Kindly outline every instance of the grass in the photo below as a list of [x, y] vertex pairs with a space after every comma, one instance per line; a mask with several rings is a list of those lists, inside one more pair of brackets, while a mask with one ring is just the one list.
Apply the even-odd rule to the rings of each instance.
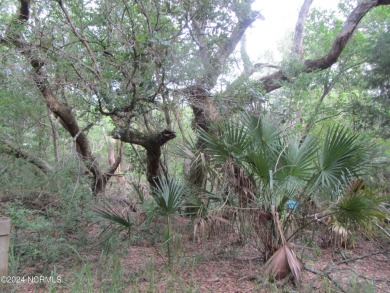
[[[32, 217], [37, 223], [28, 223], [24, 215], [31, 213], [15, 209], [16, 215], [20, 225], [16, 239], [19, 246], [11, 245], [9, 268], [9, 273], [16, 276], [41, 275], [54, 278], [61, 277], [61, 283], [25, 284], [5, 286], [4, 292], [24, 292], [28, 290], [35, 292], [94, 292], [213, 292], [218, 290], [247, 292], [318, 292], [319, 288], [322, 292], [337, 292], [337, 288], [326, 279], [321, 279], [315, 288], [307, 279], [298, 290], [291, 282], [278, 281], [272, 282], [263, 276], [263, 264], [256, 245], [236, 244], [237, 236], [233, 230], [219, 231], [209, 239], [203, 239], [199, 242], [193, 240], [192, 224], [188, 218], [172, 218], [172, 228], [175, 232], [168, 238], [174, 252], [170, 269], [168, 263], [166, 241], [166, 223], [161, 216], [155, 216], [149, 226], [143, 225], [135, 227], [129, 236], [126, 231], [120, 234], [107, 230], [102, 234], [105, 223], [96, 218], [86, 223], [72, 220], [73, 226], [68, 225], [68, 232], [53, 240], [49, 237], [53, 231], [54, 221], [49, 225], [44, 224], [51, 218]], [[311, 260], [313, 267], [318, 260], [329, 263], [331, 248], [321, 250], [318, 246], [318, 239], [307, 233], [300, 240], [297, 255], [304, 251], [304, 257]], [[343, 285], [348, 292], [378, 292], [377, 285], [388, 284], [368, 280], [349, 271], [349, 278]], [[37, 250], [37, 255], [33, 258], [30, 254], [33, 249]], [[71, 211], [67, 210], [66, 218], [70, 217]], [[250, 236], [250, 229], [244, 234]], [[335, 258], [340, 256], [335, 252]], [[354, 269], [358, 271], [359, 265]], [[40, 241], [34, 243], [34, 239]]]

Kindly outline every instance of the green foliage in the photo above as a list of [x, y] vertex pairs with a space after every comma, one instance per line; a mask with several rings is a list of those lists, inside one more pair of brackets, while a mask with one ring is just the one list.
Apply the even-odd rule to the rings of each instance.
[[357, 134], [353, 134], [346, 129], [340, 126], [334, 126], [328, 130], [325, 136], [323, 145], [318, 155], [317, 168], [317, 182], [320, 182], [324, 186], [331, 187], [336, 186], [344, 174], [350, 173], [356, 177], [358, 177], [362, 175], [367, 167], [368, 163], [365, 159], [364, 154], [364, 142]]
[[334, 215], [337, 221], [348, 229], [352, 229], [355, 231], [372, 231], [372, 227], [369, 226], [375, 221], [380, 221], [385, 219], [390, 216], [381, 205], [390, 200], [390, 197], [382, 195], [379, 191], [371, 189], [362, 189], [356, 192], [347, 188], [339, 198], [331, 211]]
[[186, 189], [185, 185], [175, 178], [168, 179], [164, 176], [160, 176], [156, 181], [157, 185], [152, 192], [152, 195], [157, 205], [156, 210], [158, 213], [164, 216], [169, 217], [175, 214], [179, 209], [186, 193]]
[[247, 138], [247, 134], [243, 127], [236, 127], [232, 124], [221, 125], [223, 126], [219, 130], [219, 132], [224, 133], [223, 139], [222, 140], [218, 137], [212, 135], [202, 130], [200, 132], [201, 141], [207, 145], [207, 150], [210, 154], [212, 156], [212, 160], [218, 163], [225, 162], [232, 158], [239, 159], [240, 156], [244, 155], [242, 150], [248, 148], [249, 141]]
[[270, 186], [272, 180], [274, 186], [289, 186], [288, 182], [300, 183], [302, 187], [306, 184], [318, 184], [331, 188], [337, 186], [343, 175], [349, 173], [359, 177], [369, 168], [365, 153], [364, 141], [359, 136], [340, 126], [335, 126], [328, 129], [322, 143], [319, 138], [308, 136], [301, 142], [296, 136], [284, 132], [267, 119], [244, 114], [240, 122], [234, 124], [230, 122], [220, 128], [218, 136], [202, 131], [200, 135], [202, 140], [205, 144], [207, 153], [211, 155], [211, 159], [215, 164], [225, 163], [231, 161], [245, 169], [248, 173], [258, 179], [258, 184], [262, 183]]
[[[114, 255], [106, 259], [101, 257], [96, 269], [92, 267], [92, 265], [89, 261], [85, 261], [81, 267], [73, 270], [71, 276], [66, 280], [70, 287], [70, 292], [87, 292], [85, 293], [93, 292], [105, 292], [116, 293], [123, 292], [130, 281], [124, 277], [124, 269], [122, 266], [118, 255]], [[96, 291], [96, 282], [99, 282], [99, 290]]]
[[132, 227], [136, 224], [135, 223], [131, 216], [131, 214], [129, 211], [125, 214], [123, 214], [115, 210], [111, 207], [107, 205], [106, 207], [102, 208], [96, 208], [94, 211], [101, 217], [109, 221], [117, 224], [120, 226], [124, 229], [127, 229], [129, 233], [130, 232]]
[[[7, 139], [17, 147], [46, 161], [54, 169], [52, 173], [44, 174], [24, 159], [16, 159], [4, 153], [0, 145], [0, 212], [11, 217], [16, 228], [12, 240], [12, 272], [16, 275], [31, 263], [50, 264], [73, 254], [88, 243], [89, 225], [97, 215], [129, 231], [138, 225], [130, 212], [122, 213], [109, 206], [96, 209], [96, 213], [90, 213], [90, 174], [84, 167], [77, 151], [74, 134], [70, 135], [56, 116], [53, 125], [32, 73], [30, 60], [25, 54], [31, 52], [44, 60], [41, 70], [47, 74], [47, 81], [53, 98], [67, 107], [90, 142], [89, 146], [104, 171], [108, 166], [102, 128], [109, 130], [114, 126], [101, 112], [122, 108], [115, 122], [141, 132], [146, 127], [143, 120], [150, 119], [148, 129], [165, 125], [164, 108], [170, 115], [188, 94], [184, 89], [194, 84], [209, 87], [221, 116], [236, 115], [227, 123], [220, 123], [211, 134], [200, 130], [200, 141], [187, 139], [180, 156], [191, 160], [191, 172], [184, 172], [192, 182], [202, 187], [189, 189], [176, 177], [169, 179], [162, 175], [152, 193], [153, 202], [138, 190], [137, 194], [148, 217], [141, 229], [146, 229], [155, 212], [167, 219], [164, 236], [170, 265], [174, 251], [174, 215], [180, 212], [198, 216], [202, 219], [213, 219], [213, 208], [226, 206], [232, 208], [247, 204], [269, 211], [272, 204], [276, 205], [283, 221], [291, 221], [285, 204], [289, 198], [300, 203], [323, 192], [328, 199], [338, 200], [332, 207], [338, 222], [346, 226], [358, 226], [383, 216], [378, 206], [383, 199], [366, 191], [357, 194], [331, 193], [345, 174], [360, 176], [367, 173], [369, 165], [365, 155], [365, 142], [346, 128], [369, 130], [386, 139], [388, 124], [388, 11], [380, 7], [368, 16], [369, 20], [345, 49], [337, 66], [323, 72], [301, 73], [303, 63], [289, 59], [282, 62], [281, 66], [292, 85], [274, 95], [263, 96], [258, 80], [242, 76], [221, 93], [215, 93], [216, 80], [231, 80], [232, 60], [220, 65], [221, 53], [229, 50], [227, 42], [239, 19], [252, 19], [251, 1], [212, 0], [164, 1], [63, 1], [72, 22], [71, 26], [57, 1], [31, 1], [31, 18], [27, 25], [12, 22], [18, 6], [17, 1], [5, 0], [0, 2], [0, 30], [5, 38], [0, 47], [0, 139]], [[341, 22], [334, 13], [315, 10], [311, 13], [306, 27], [305, 58], [316, 58], [328, 52], [333, 39], [340, 29]], [[73, 292], [93, 292], [96, 288], [92, 279], [105, 275], [100, 290], [106, 292], [120, 292], [127, 289], [119, 262], [115, 259], [106, 275], [92, 272], [88, 264], [75, 274]], [[143, 173], [145, 153], [128, 144], [123, 148], [124, 160], [130, 163], [130, 176]], [[275, 116], [283, 123], [274, 123], [271, 118], [237, 114], [250, 108], [252, 103], [261, 104], [261, 111], [276, 111]], [[301, 121], [297, 128], [304, 129], [307, 121], [314, 123], [314, 130], [302, 141], [298, 132], [289, 130], [291, 121]], [[172, 163], [169, 150], [165, 150], [169, 174], [182, 168], [179, 161]], [[190, 107], [185, 101], [184, 136], [189, 136]], [[316, 123], [336, 114], [346, 127], [328, 126], [336, 120]], [[118, 231], [108, 226], [109, 235], [107, 245], [113, 249]], [[8, 33], [20, 35], [24, 49], [6, 39]], [[327, 87], [334, 88], [322, 106], [316, 102]], [[224, 66], [226, 76], [210, 74], [210, 69]], [[273, 222], [267, 221], [267, 237], [273, 238]], [[242, 220], [247, 222], [259, 215], [254, 214]], [[343, 13], [351, 8], [347, 2], [342, 9]], [[82, 34], [83, 43], [72, 29]], [[325, 134], [318, 130], [322, 125], [327, 129]], [[55, 155], [53, 140], [59, 146]], [[156, 289], [151, 281], [150, 291]]]
[[[38, 261], [43, 261], [49, 263], [53, 263], [66, 256], [69, 251], [64, 246], [65, 240], [61, 237], [53, 239], [52, 235], [57, 231], [57, 227], [49, 220], [42, 216], [39, 216], [36, 211], [25, 208], [19, 200], [6, 205], [7, 214], [11, 219], [11, 223], [15, 226], [12, 235], [11, 233], [12, 253], [12, 259], [19, 264], [19, 266], [12, 268], [15, 270], [20, 270], [24, 268], [24, 266], [31, 262]], [[59, 246], [63, 248], [61, 251], [58, 250]], [[20, 265], [23, 261], [23, 266]]]

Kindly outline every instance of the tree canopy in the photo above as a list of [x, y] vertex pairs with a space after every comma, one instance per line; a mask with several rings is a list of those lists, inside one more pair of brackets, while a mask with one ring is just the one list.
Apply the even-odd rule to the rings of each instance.
[[[365, 0], [343, 8], [346, 17], [343, 21], [326, 17], [318, 11], [310, 12], [312, 1], [307, 0], [303, 3], [292, 40], [291, 52], [283, 64], [252, 63], [246, 54], [244, 36], [247, 29], [256, 21], [263, 21], [261, 13], [251, 9], [252, 1], [127, 1], [39, 1], [20, 0], [2, 3], [1, 65], [3, 69], [1, 93], [5, 109], [13, 104], [12, 110], [31, 120], [30, 125], [48, 118], [52, 129], [44, 135], [53, 138], [54, 157], [36, 158], [21, 146], [32, 144], [26, 135], [17, 135], [20, 124], [12, 128], [12, 122], [4, 122], [2, 137], [5, 152], [25, 158], [42, 170], [49, 171], [50, 161], [58, 160], [58, 134], [67, 134], [73, 142], [75, 151], [93, 180], [91, 187], [94, 194], [104, 193], [106, 184], [122, 160], [121, 154], [104, 170], [92, 148], [88, 131], [104, 122], [112, 125], [112, 137], [123, 142], [142, 146], [146, 151], [147, 177], [150, 184], [154, 186], [154, 179], [159, 173], [161, 147], [176, 136], [173, 124], [180, 104], [190, 105], [193, 112], [193, 128], [208, 130], [211, 123], [226, 113], [220, 110], [229, 107], [229, 96], [241, 101], [237, 93], [245, 90], [242, 108], [262, 100], [266, 94], [286, 86], [289, 91], [301, 87], [300, 95], [305, 95], [302, 89], [323, 83], [323, 90], [312, 117], [303, 117], [311, 127], [325, 97], [342, 77], [347, 76], [352, 68], [369, 64], [361, 74], [370, 76], [370, 82], [365, 88], [379, 93], [382, 101], [386, 101], [387, 85], [386, 58], [381, 49], [389, 34], [385, 19], [370, 17], [369, 13], [388, 14], [389, 1]], [[237, 79], [221, 87], [220, 78], [231, 74], [230, 62], [241, 40], [241, 60], [244, 70]], [[377, 45], [364, 49], [366, 56], [355, 57], [353, 47], [348, 47], [349, 42], [359, 44], [359, 38], [369, 40]], [[316, 37], [328, 39], [322, 46], [318, 45]], [[382, 28], [381, 32], [374, 32], [375, 22]], [[31, 135], [43, 136], [32, 129]], [[260, 78], [251, 77], [257, 72]], [[359, 28], [362, 23], [367, 27]]]

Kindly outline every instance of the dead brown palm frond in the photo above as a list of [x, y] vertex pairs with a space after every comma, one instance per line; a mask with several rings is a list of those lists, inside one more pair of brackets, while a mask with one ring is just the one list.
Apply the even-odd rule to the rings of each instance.
[[254, 203], [256, 201], [256, 197], [254, 193], [254, 188], [253, 179], [246, 175], [245, 170], [240, 166], [236, 164], [233, 160], [230, 160], [224, 164], [223, 169], [228, 180], [228, 184], [230, 188], [231, 188], [237, 193], [239, 201], [240, 207], [244, 207]]
[[274, 206], [272, 207], [275, 225], [277, 227], [282, 241], [282, 245], [266, 263], [266, 273], [269, 275], [274, 277], [279, 280], [284, 278], [291, 272], [296, 282], [299, 283], [300, 278], [300, 274], [302, 267], [301, 263], [296, 256], [285, 239], [281, 226], [278, 213], [276, 211]]
[[216, 216], [208, 216], [204, 218], [198, 217], [194, 222], [194, 241], [198, 240], [198, 242], [206, 238], [206, 234], [208, 239], [212, 236], [218, 235], [222, 232], [228, 232], [232, 228], [232, 224], [229, 220], [222, 217]]
[[329, 229], [331, 230], [332, 234], [332, 239], [334, 243], [335, 246], [340, 246], [341, 248], [344, 244], [345, 248], [347, 248], [348, 239], [348, 235], [353, 233], [346, 228], [336, 220], [333, 220]]
[[287, 257], [287, 253], [286, 248], [289, 246], [285, 245], [284, 245], [278, 249], [267, 262], [266, 265], [266, 274], [272, 276], [276, 279], [279, 280], [285, 278], [290, 272], [291, 271]]
[[287, 243], [281, 246], [268, 261], [266, 264], [266, 274], [270, 275], [279, 280], [284, 278], [291, 272], [293, 276], [297, 283], [299, 282], [301, 269], [302, 269], [302, 264], [297, 258], [295, 254]]
[[299, 283], [301, 270], [302, 270], [302, 265], [291, 248], [289, 247], [287, 243], [284, 246], [286, 251], [287, 259], [289, 267], [297, 283]]

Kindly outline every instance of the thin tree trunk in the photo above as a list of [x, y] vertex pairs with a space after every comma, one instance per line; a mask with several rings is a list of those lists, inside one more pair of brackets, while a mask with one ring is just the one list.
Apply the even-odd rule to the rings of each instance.
[[57, 166], [59, 162], [58, 145], [58, 137], [59, 139], [58, 130], [58, 120], [55, 119], [49, 109], [47, 109], [47, 112], [51, 127], [52, 131], [53, 149], [54, 157], [55, 161], [55, 165]]
[[184, 128], [182, 123], [181, 118], [176, 108], [174, 108], [173, 111], [175, 118], [176, 121], [178, 125], [178, 127], [183, 138], [184, 140], [186, 137], [186, 136]]
[[[122, 142], [119, 142], [111, 138], [108, 142], [107, 140], [108, 146], [108, 161], [110, 166], [113, 166], [115, 163], [115, 158], [118, 156], [122, 156]], [[121, 163], [119, 163], [115, 172], [114, 171], [116, 181], [117, 181], [123, 188], [126, 182], [125, 179], [122, 175], [117, 175], [121, 173]], [[116, 148], [115, 150], [115, 146], [116, 144]]]
[[168, 130], [172, 130], [172, 125], [169, 110], [169, 98], [166, 93], [164, 93], [162, 94], [163, 102], [163, 110], [166, 122], [167, 128]]

